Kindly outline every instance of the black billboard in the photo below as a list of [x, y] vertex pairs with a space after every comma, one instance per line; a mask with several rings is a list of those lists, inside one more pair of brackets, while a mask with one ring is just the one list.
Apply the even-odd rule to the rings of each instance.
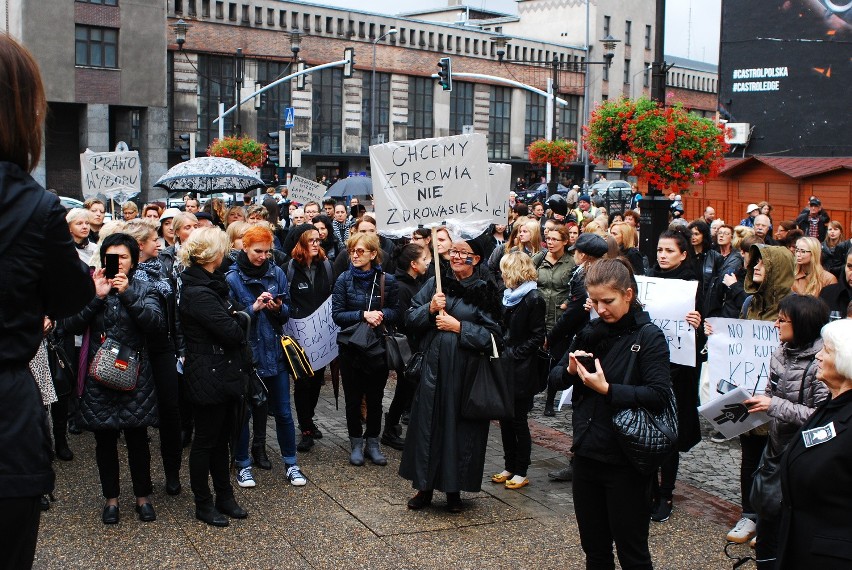
[[719, 77], [719, 105], [721, 117], [733, 123], [748, 123], [753, 128], [746, 154], [777, 154], [781, 156], [852, 156], [852, 72], [852, 0], [723, 0], [722, 11]]

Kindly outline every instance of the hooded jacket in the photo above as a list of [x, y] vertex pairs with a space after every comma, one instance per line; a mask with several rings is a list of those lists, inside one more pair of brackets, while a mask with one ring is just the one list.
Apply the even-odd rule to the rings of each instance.
[[[782, 246], [768, 246], [761, 244], [753, 244], [750, 249], [750, 261], [745, 278], [744, 287], [746, 294], [753, 295], [745, 318], [753, 320], [774, 321], [778, 315], [778, 305], [782, 299], [791, 294], [794, 277], [795, 261], [790, 250]], [[753, 279], [754, 267], [759, 259], [764, 261], [765, 273], [763, 280], [757, 284]]]

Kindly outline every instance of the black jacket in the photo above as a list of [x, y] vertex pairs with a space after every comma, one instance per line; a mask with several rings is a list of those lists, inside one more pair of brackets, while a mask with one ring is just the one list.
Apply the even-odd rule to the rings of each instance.
[[179, 309], [185, 336], [188, 340], [184, 376], [190, 401], [198, 405], [210, 405], [226, 402], [242, 393], [245, 375], [250, 369], [250, 363], [246, 362], [246, 341], [244, 332], [235, 317], [237, 306], [232, 305], [228, 298], [229, 289], [222, 272], [209, 273], [199, 266], [193, 265], [182, 272]]
[[[817, 409], [790, 443], [781, 460], [782, 517], [778, 538], [778, 568], [783, 570], [810, 568], [825, 570], [849, 569], [852, 565], [852, 518], [849, 513], [852, 509], [852, 453], [852, 391], [846, 391], [836, 398], [829, 399]], [[806, 448], [801, 432], [833, 423], [836, 434], [834, 438]]]
[[844, 270], [849, 252], [851, 243], [850, 240], [839, 242], [835, 247], [831, 248], [823, 241], [821, 251], [821, 263], [825, 269], [837, 277], [838, 281], [845, 280]]
[[[661, 412], [666, 402], [667, 391], [671, 386], [668, 344], [661, 330], [653, 324], [645, 328], [641, 344], [636, 337], [640, 328], [651, 322], [648, 313], [634, 308], [617, 323], [609, 324], [599, 319], [592, 320], [576, 337], [570, 348], [570, 352], [582, 350], [600, 359], [603, 372], [611, 388], [607, 395], [600, 394], [585, 386], [578, 376], [571, 376], [567, 371], [568, 353], [560, 364], [565, 383], [574, 385], [572, 414], [574, 439], [572, 450], [575, 454], [611, 464], [627, 465], [629, 461], [618, 443], [612, 423], [612, 415], [619, 409], [637, 406], [643, 406], [653, 413]], [[631, 385], [624, 385], [632, 344], [640, 344], [631, 377]]]
[[60, 319], [79, 311], [95, 293], [87, 267], [79, 259], [65, 219], [66, 213], [56, 196], [48, 193], [28, 174], [14, 164], [0, 161], [0, 265], [4, 268], [0, 272], [0, 498], [39, 496], [53, 490], [54, 478], [50, 457], [50, 438], [40, 395], [28, 366], [42, 340], [44, 314]]
[[400, 318], [396, 325], [399, 330], [408, 336], [410, 342], [414, 342], [409, 346], [416, 347], [415, 335], [409, 333], [404, 323], [404, 316], [406, 312], [410, 307], [412, 298], [418, 293], [422, 286], [421, 282], [413, 278], [405, 271], [401, 268], [398, 268], [394, 276], [396, 278], [398, 289], [398, 305], [400, 314]]
[[587, 297], [587, 293], [585, 285], [585, 271], [584, 266], [577, 266], [573, 271], [570, 281], [570, 292], [567, 302], [567, 307], [547, 336], [548, 344], [555, 358], [561, 358], [563, 352], [571, 343], [576, 333], [588, 324], [591, 315], [584, 307]]
[[165, 334], [165, 322], [157, 292], [152, 285], [131, 276], [128, 288], [121, 294], [112, 291], [103, 299], [95, 296], [81, 312], [63, 320], [63, 327], [71, 334], [84, 334], [87, 328], [90, 332], [89, 359], [90, 364], [105, 338], [112, 338], [140, 353], [140, 371], [135, 390], [128, 392], [121, 392], [102, 386], [87, 375], [83, 394], [80, 403], [80, 413], [84, 426], [91, 430], [131, 428], [158, 425], [157, 401], [148, 352], [145, 343], [146, 335]]
[[515, 396], [517, 397], [534, 395], [538, 390], [538, 380], [539, 376], [537, 352], [542, 345], [545, 337], [545, 323], [546, 303], [538, 290], [534, 289], [528, 292], [519, 303], [511, 307], [504, 307], [503, 321], [504, 329], [504, 351], [502, 357], [510, 362]]
[[328, 277], [331, 272], [326, 269], [326, 264], [330, 264], [330, 260], [314, 260], [312, 271], [313, 275], [312, 280], [307, 268], [292, 258], [284, 268], [290, 288], [290, 317], [298, 319], [307, 317], [317, 310], [331, 295], [334, 282]]
[[[825, 240], [827, 233], [827, 225], [830, 220], [829, 215], [824, 210], [820, 210], [818, 217], [818, 239], [821, 243]], [[809, 230], [810, 224], [809, 219], [810, 215], [808, 211], [806, 210], [797, 217], [795, 221], [796, 226], [803, 232], [805, 236], [810, 236]]]
[[842, 318], [847, 315], [847, 308], [852, 299], [852, 289], [844, 275], [842, 280], [839, 280], [838, 283], [824, 287], [820, 293], [819, 297], [827, 303], [831, 311], [839, 311]]

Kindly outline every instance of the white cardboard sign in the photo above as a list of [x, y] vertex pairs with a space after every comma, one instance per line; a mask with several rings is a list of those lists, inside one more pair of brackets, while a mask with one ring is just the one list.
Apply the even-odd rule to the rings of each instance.
[[[479, 133], [446, 137], [405, 141], [396, 141], [369, 147], [375, 211], [379, 233], [391, 237], [409, 236], [418, 227], [435, 227], [446, 224], [453, 233], [468, 238], [477, 237], [496, 221], [494, 203], [489, 204], [489, 169], [485, 136]], [[506, 220], [506, 214], [502, 212], [500, 218]]]
[[749, 413], [747, 408], [742, 402], [752, 397], [742, 387], [738, 387], [699, 407], [698, 411], [712, 424], [713, 428], [720, 432], [728, 439], [735, 437], [769, 421], [769, 417], [765, 412]]
[[312, 367], [316, 370], [326, 365], [338, 356], [337, 334], [340, 328], [332, 320], [332, 300], [330, 296], [313, 314], [301, 319], [289, 319], [284, 326], [284, 334], [291, 336], [296, 339], [305, 351]]
[[80, 155], [82, 192], [85, 199], [92, 198], [101, 195], [121, 203], [140, 193], [141, 189], [141, 164], [138, 151], [116, 152], [95, 152], [88, 149]]
[[698, 281], [690, 281], [641, 276], [637, 275], [638, 299], [645, 307], [652, 320], [663, 332], [668, 342], [671, 362], [692, 367], [696, 366], [696, 331], [686, 322], [685, 317], [688, 312], [695, 310], [695, 299]]
[[708, 338], [708, 370], [711, 392], [715, 393], [720, 380], [730, 385], [742, 387], [749, 394], [763, 394], [769, 374], [771, 356], [780, 343], [778, 332], [773, 323], [768, 321], [715, 318], [709, 318], [708, 323], [713, 327], [713, 333]]
[[317, 182], [295, 175], [293, 175], [288, 187], [288, 196], [291, 200], [299, 203], [303, 205], [309, 202], [315, 202], [321, 205], [323, 197], [328, 190], [324, 184]]

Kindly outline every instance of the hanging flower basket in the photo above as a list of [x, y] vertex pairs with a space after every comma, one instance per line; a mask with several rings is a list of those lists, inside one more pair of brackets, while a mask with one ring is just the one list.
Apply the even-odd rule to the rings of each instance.
[[530, 144], [528, 149], [530, 162], [537, 165], [551, 164], [551, 168], [560, 169], [567, 167], [577, 157], [577, 146], [575, 142], [562, 139], [551, 141], [540, 139]]
[[267, 152], [266, 145], [248, 137], [239, 137], [231, 136], [220, 139], [214, 139], [213, 143], [208, 147], [207, 152], [208, 156], [230, 158], [234, 159], [250, 168], [259, 168], [267, 161]]
[[634, 165], [633, 173], [654, 186], [676, 190], [685, 188], [694, 183], [703, 183], [704, 179], [716, 175], [723, 164], [724, 155], [728, 148], [724, 140], [724, 130], [710, 120], [696, 116], [679, 106], [662, 108], [650, 100], [643, 98], [635, 101], [624, 99], [603, 103], [596, 108], [592, 115], [588, 126], [584, 129], [586, 148], [595, 161], [613, 158], [628, 160]]

